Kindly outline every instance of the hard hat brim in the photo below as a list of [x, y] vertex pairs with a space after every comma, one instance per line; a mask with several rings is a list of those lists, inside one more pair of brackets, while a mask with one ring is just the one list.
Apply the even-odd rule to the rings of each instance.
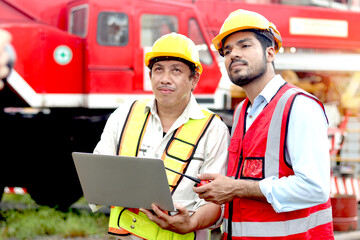
[[[234, 28], [224, 32], [216, 36], [212, 41], [213, 44], [217, 51], [220, 51], [223, 47], [223, 42], [224, 38], [225, 38], [236, 32], [241, 31], [254, 29], [263, 30], [269, 30], [267, 29], [259, 28], [252, 26], [241, 26], [243, 27]], [[280, 35], [277, 30], [275, 30], [271, 28], [274, 32], [272, 33], [274, 37], [274, 40], [276, 45], [275, 47], [277, 53], [280, 48], [281, 48], [282, 44], [282, 40]]]
[[182, 54], [171, 52], [149, 52], [145, 54], [145, 65], [149, 67], [151, 60], [151, 59], [159, 57], [177, 57], [185, 60], [189, 62], [194, 64], [197, 72], [201, 74], [203, 69], [202, 68], [201, 64], [198, 64], [193, 61], [193, 60]]

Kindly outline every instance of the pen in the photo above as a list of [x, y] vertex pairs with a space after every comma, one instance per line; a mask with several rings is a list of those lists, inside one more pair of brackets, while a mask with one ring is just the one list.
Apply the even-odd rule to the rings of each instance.
[[198, 187], [206, 184], [210, 182], [209, 180], [201, 180], [197, 178], [193, 177], [190, 176], [176, 171], [166, 167], [164, 168], [170, 171], [185, 177], [195, 182], [196, 182], [195, 186]]

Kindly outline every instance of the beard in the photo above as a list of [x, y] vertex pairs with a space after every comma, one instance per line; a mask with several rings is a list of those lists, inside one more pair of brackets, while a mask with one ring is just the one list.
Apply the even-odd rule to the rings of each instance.
[[[247, 85], [255, 80], [260, 78], [264, 75], [268, 68], [267, 63], [265, 58], [258, 64], [252, 67], [249, 67], [247, 61], [239, 59], [235, 59], [229, 66], [228, 71], [230, 80], [236, 85], [241, 87]], [[249, 68], [242, 70], [238, 70], [234, 72], [231, 72], [231, 68], [232, 64], [238, 62], [240, 62]], [[241, 74], [240, 71], [245, 71], [245, 72]]]

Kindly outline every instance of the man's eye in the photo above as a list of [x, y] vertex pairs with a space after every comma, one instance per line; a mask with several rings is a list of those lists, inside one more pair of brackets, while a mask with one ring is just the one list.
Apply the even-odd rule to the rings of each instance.
[[224, 56], [226, 56], [232, 52], [229, 50], [227, 50], [223, 52]]

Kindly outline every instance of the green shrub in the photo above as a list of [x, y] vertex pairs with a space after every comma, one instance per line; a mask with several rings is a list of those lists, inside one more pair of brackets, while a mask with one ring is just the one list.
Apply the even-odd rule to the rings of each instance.
[[[108, 216], [102, 213], [92, 213], [86, 210], [79, 210], [75, 209], [65, 213], [45, 206], [36, 206], [30, 199], [23, 195], [23, 198], [20, 202], [24, 201], [33, 206], [22, 209], [0, 210], [0, 240], [10, 238], [19, 239], [30, 239], [41, 236], [49, 236], [54, 235], [62, 237], [75, 237], [104, 236], [107, 234], [107, 230]], [[9, 201], [8, 195], [4, 201]], [[11, 198], [17, 198], [17, 196], [11, 196]], [[19, 201], [19, 198], [14, 200]]]

